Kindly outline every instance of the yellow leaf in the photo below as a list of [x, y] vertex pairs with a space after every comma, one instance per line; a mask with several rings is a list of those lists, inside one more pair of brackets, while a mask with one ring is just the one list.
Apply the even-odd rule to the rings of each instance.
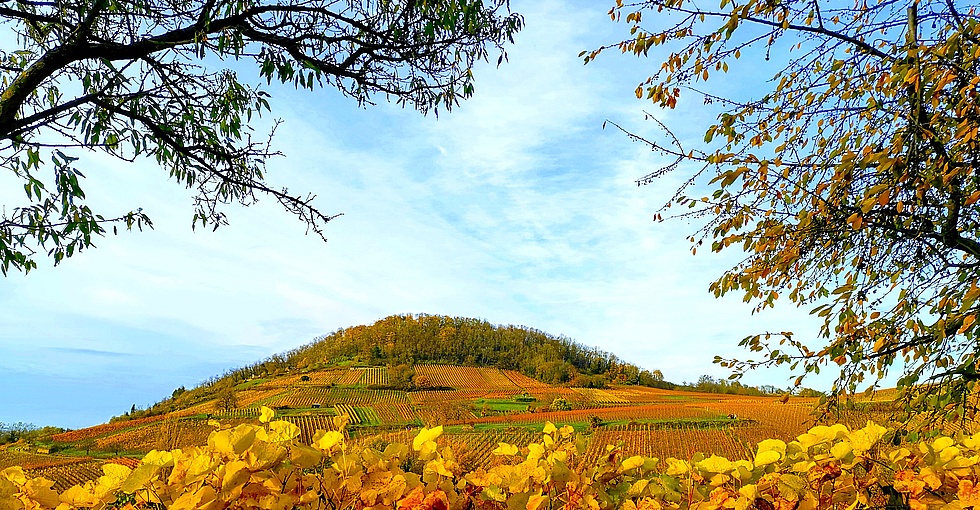
[[240, 455], [255, 441], [258, 428], [253, 425], [243, 424], [231, 429], [212, 432], [208, 438], [208, 445], [219, 453]]
[[232, 461], [225, 464], [223, 475], [221, 479], [221, 491], [222, 495], [225, 500], [235, 500], [241, 493], [241, 489], [248, 481], [251, 475], [250, 471], [247, 468], [247, 464], [243, 461]]
[[544, 427], [543, 432], [545, 434], [552, 434], [556, 432], [558, 430], [552, 422], [548, 421], [547, 421]]
[[164, 451], [152, 450], [143, 457], [142, 464], [147, 464], [162, 467], [169, 467], [174, 465], [174, 457], [172, 453], [168, 451]]
[[547, 507], [548, 501], [548, 496], [544, 496], [539, 493], [530, 496], [527, 503], [526, 508], [528, 510], [539, 510]]
[[337, 430], [342, 430], [346, 428], [350, 421], [350, 416], [346, 414], [341, 414], [334, 417], [332, 421], [334, 425]]
[[529, 460], [536, 460], [541, 458], [544, 454], [544, 445], [537, 443], [530, 443], [527, 447], [529, 451], [527, 458]]
[[871, 449], [886, 433], [887, 429], [868, 420], [866, 427], [859, 430], [855, 431], [848, 435], [849, 442], [855, 453], [859, 455]]
[[434, 472], [442, 476], [450, 477], [454, 476], [453, 472], [449, 470], [445, 463], [444, 459], [438, 458], [428, 462], [425, 467], [425, 471]]
[[91, 490], [91, 484], [84, 486], [76, 485], [63, 492], [59, 498], [62, 502], [77, 508], [93, 507], [99, 502]]
[[322, 454], [317, 450], [311, 447], [301, 444], [295, 444], [290, 447], [290, 459], [293, 465], [303, 469], [308, 469], [318, 464], [322, 459]]
[[0, 471], [0, 477], [1, 477], [21, 486], [25, 484], [27, 480], [26, 476], [23, 470], [20, 466], [12, 466]]
[[685, 461], [674, 458], [666, 458], [667, 466], [666, 474], [670, 476], [675, 476], [685, 474], [690, 471], [690, 467]]
[[754, 462], [755, 466], [765, 466], [779, 461], [781, 457], [780, 453], [776, 451], [772, 450], [766, 451], [761, 451], [756, 454]]
[[128, 478], [132, 471], [132, 469], [124, 465], [112, 463], [107, 463], [102, 466], [102, 470], [105, 474], [104, 476], [99, 478], [99, 484], [108, 487], [117, 488]]
[[625, 472], [639, 467], [644, 464], [644, 458], [641, 456], [633, 456], [624, 460], [622, 464], [621, 471]]
[[830, 453], [837, 459], [843, 459], [852, 453], [853, 449], [852, 445], [846, 442], [841, 442], [836, 444], [831, 448]]
[[518, 450], [517, 446], [502, 442], [498, 443], [498, 447], [491, 452], [492, 454], [497, 455], [512, 456], [517, 454]]
[[724, 457], [713, 455], [712, 456], [697, 463], [694, 465], [700, 470], [715, 473], [726, 473], [731, 472], [734, 468], [733, 463]]
[[443, 431], [443, 427], [440, 425], [431, 429], [427, 428], [423, 428], [413, 440], [413, 447], [415, 451], [420, 451], [424, 443], [433, 441], [441, 435]]
[[343, 433], [336, 431], [328, 431], [314, 441], [312, 446], [322, 451], [328, 451], [336, 445], [342, 443], [344, 438]]
[[767, 439], [758, 443], [757, 450], [760, 454], [762, 452], [775, 451], [781, 455], [785, 455], [786, 449], [786, 443], [780, 440], [776, 439]]
[[269, 423], [275, 415], [275, 411], [265, 406], [261, 406], [260, 413], [259, 421], [263, 423]]
[[153, 477], [162, 468], [158, 465], [142, 463], [135, 469], [132, 472], [120, 486], [120, 490], [130, 494], [135, 492], [139, 489], [144, 488], [148, 485]]
[[268, 441], [273, 442], [284, 442], [289, 441], [299, 436], [301, 432], [298, 426], [290, 422], [282, 420], [269, 423]]
[[55, 482], [41, 478], [35, 478], [28, 481], [24, 486], [23, 491], [25, 495], [35, 502], [40, 503], [43, 507], [54, 508], [58, 506], [60, 502], [58, 493], [51, 488]]
[[249, 465], [250, 470], [255, 471], [265, 470], [279, 464], [287, 455], [287, 449], [275, 443], [261, 442], [256, 442], [244, 453], [243, 458]]
[[643, 493], [643, 492], [649, 484], [649, 480], [645, 479], [640, 479], [633, 482], [627, 494], [631, 497], [636, 497]]

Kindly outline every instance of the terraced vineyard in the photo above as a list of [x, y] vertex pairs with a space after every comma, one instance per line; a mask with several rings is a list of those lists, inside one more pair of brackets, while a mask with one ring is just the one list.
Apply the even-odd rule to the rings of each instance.
[[[48, 443], [0, 451], [0, 467], [17, 464], [56, 480], [60, 489], [102, 475], [100, 456], [119, 455], [136, 456], [151, 449], [171, 449], [204, 444], [215, 426], [207, 420], [213, 416], [226, 426], [255, 421], [262, 405], [274, 407], [281, 418], [299, 426], [301, 442], [310, 444], [318, 430], [335, 430], [334, 416], [348, 415], [351, 440], [381, 446], [392, 441], [410, 442], [413, 427], [446, 425], [440, 444], [452, 446], [465, 469], [488, 468], [507, 459], [491, 453], [502, 442], [524, 447], [533, 440], [546, 420], [558, 425], [572, 424], [588, 441], [585, 463], [608, 454], [604, 446], [621, 443], [620, 454], [688, 458], [696, 451], [705, 451], [733, 458], [745, 458], [748, 446], [766, 438], [792, 439], [813, 423], [808, 400], [796, 399], [785, 405], [774, 398], [750, 398], [615, 385], [603, 389], [550, 386], [518, 372], [482, 367], [415, 365], [415, 375], [429, 387], [405, 391], [390, 389], [393, 374], [385, 367], [319, 368], [278, 377], [241, 381], [231, 403], [197, 399], [189, 407], [164, 415], [113, 423], [52, 435]], [[35, 451], [46, 448], [71, 450], [72, 455], [45, 455]], [[572, 410], [551, 410], [559, 397], [571, 406]], [[856, 423], [863, 415], [856, 411], [848, 419]]]
[[78, 430], [61, 433], [50, 437], [53, 441], [61, 443], [72, 443], [89, 439], [93, 439], [115, 433], [123, 430], [141, 426], [150, 423], [163, 420], [167, 416], [161, 415], [139, 419], [114, 422]]
[[58, 466], [76, 464], [89, 461], [93, 458], [86, 456], [66, 456], [43, 454], [30, 453], [15, 451], [5, 451], [0, 453], [0, 470], [13, 466], [20, 466], [26, 470], [40, 469]]
[[482, 367], [470, 367], [446, 365], [415, 365], [415, 374], [426, 378], [431, 386], [452, 388], [457, 390], [490, 391], [508, 391], [519, 392], [521, 388], [516, 385], [504, 374], [499, 369]]

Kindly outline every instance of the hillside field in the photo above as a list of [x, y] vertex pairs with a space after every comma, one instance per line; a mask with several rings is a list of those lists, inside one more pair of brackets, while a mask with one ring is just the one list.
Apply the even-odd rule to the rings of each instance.
[[[613, 385], [600, 389], [549, 385], [515, 371], [484, 367], [426, 364], [413, 367], [431, 389], [407, 391], [388, 388], [388, 367], [337, 367], [291, 372], [281, 376], [243, 381], [232, 388], [232, 399], [210, 398], [170, 413], [110, 423], [56, 434], [30, 444], [22, 442], [0, 447], [0, 469], [20, 464], [29, 474], [55, 480], [57, 490], [102, 475], [102, 463], [131, 463], [152, 449], [170, 449], [205, 444], [216, 420], [226, 424], [255, 422], [261, 406], [268, 406], [301, 429], [300, 440], [308, 444], [317, 430], [335, 430], [333, 417], [347, 415], [351, 440], [366, 444], [409, 442], [415, 429], [443, 425], [446, 431], [439, 441], [454, 448], [462, 465], [472, 468], [487, 467], [500, 458], [489, 454], [501, 441], [524, 447], [545, 422], [574, 427], [589, 443], [583, 458], [588, 463], [607, 453], [607, 445], [620, 445], [622, 454], [690, 459], [695, 452], [715, 453], [733, 459], [749, 459], [756, 443], [764, 439], [792, 440], [817, 422], [811, 414], [814, 399], [794, 398], [784, 403], [777, 397], [751, 397], [661, 389], [630, 385]], [[875, 414], [867, 409], [836, 417], [836, 421], [860, 426]]]

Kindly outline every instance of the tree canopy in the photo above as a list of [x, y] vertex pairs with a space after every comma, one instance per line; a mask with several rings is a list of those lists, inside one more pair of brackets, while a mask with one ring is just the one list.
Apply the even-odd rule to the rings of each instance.
[[[153, 226], [146, 210], [98, 212], [87, 206], [81, 182], [88, 170], [80, 167], [79, 156], [85, 149], [103, 152], [126, 161], [149, 160], [164, 168], [172, 179], [195, 193], [193, 225], [216, 227], [228, 222], [222, 208], [229, 203], [250, 204], [261, 195], [273, 198], [323, 238], [323, 225], [336, 216], [322, 212], [313, 202], [313, 195], [296, 194], [266, 181], [266, 159], [278, 155], [271, 142], [271, 132], [256, 132], [248, 124], [270, 109], [269, 93], [261, 88], [261, 81], [288, 83], [304, 89], [333, 88], [363, 105], [381, 97], [427, 112], [448, 109], [474, 92], [472, 67], [477, 60], [505, 59], [504, 47], [524, 23], [505, 0], [364, 0], [88, 0], [0, 1], [0, 18], [6, 30], [0, 48], [0, 164], [16, 189], [22, 187], [27, 198], [0, 211], [0, 271], [35, 269], [38, 257], [51, 257], [55, 263], [89, 246], [109, 229]], [[238, 76], [247, 62], [254, 66], [255, 84]]]
[[[694, 147], [661, 123], [665, 137], [630, 135], [671, 158], [672, 163], [638, 180], [646, 185], [668, 172], [682, 172], [686, 183], [655, 218], [675, 216], [700, 219], [702, 227], [691, 238], [693, 251], [707, 242], [711, 250], [742, 249], [745, 258], [709, 286], [716, 296], [737, 293], [761, 311], [781, 298], [808, 308], [823, 321], [817, 338], [802, 339], [787, 332], [764, 332], [742, 340], [755, 359], [716, 359], [739, 375], [752, 368], [786, 364], [807, 376], [827, 369], [840, 370], [833, 390], [838, 394], [864, 389], [890, 374], [896, 376], [912, 408], [930, 407], [954, 418], [976, 412], [968, 397], [980, 378], [980, 285], [980, 173], [980, 107], [977, 103], [980, 59], [980, 22], [974, 7], [953, 1], [721, 0], [714, 9], [688, 0], [647, 0], [628, 5], [620, 1], [609, 15], [630, 25], [631, 36], [621, 43], [583, 53], [586, 63], [611, 48], [657, 59], [656, 72], [636, 88], [636, 96], [673, 109], [690, 95], [720, 112]], [[712, 94], [705, 82], [728, 74], [749, 85], [752, 94]]]

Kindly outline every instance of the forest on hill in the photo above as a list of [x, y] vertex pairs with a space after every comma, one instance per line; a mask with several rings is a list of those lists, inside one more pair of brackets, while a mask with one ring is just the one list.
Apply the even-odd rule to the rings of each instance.
[[[737, 382], [703, 376], [697, 382], [679, 385], [665, 380], [660, 370], [642, 368], [595, 347], [585, 346], [565, 336], [557, 336], [525, 326], [495, 325], [481, 319], [422, 314], [406, 314], [386, 317], [372, 324], [342, 328], [297, 348], [210, 378], [190, 390], [181, 385], [168, 397], [146, 408], [139, 408], [134, 404], [130, 410], [112, 418], [112, 422], [145, 418], [199, 407], [208, 402], [217, 402], [220, 409], [233, 409], [241, 402], [241, 391], [263, 385], [316, 384], [318, 371], [383, 369], [384, 383], [365, 381], [359, 388], [378, 391], [414, 392], [456, 390], [458, 385], [432, 380], [423, 373], [415, 373], [418, 367], [428, 365], [475, 367], [512, 371], [546, 386], [599, 390], [616, 386], [634, 386], [668, 390], [683, 390], [708, 393], [759, 396], [778, 393], [775, 387], [754, 388]], [[349, 381], [338, 385], [358, 385]]]
[[218, 379], [227, 378], [237, 381], [293, 370], [342, 364], [385, 365], [392, 367], [404, 365], [410, 367], [420, 363], [435, 363], [493, 367], [518, 371], [546, 383], [584, 387], [603, 387], [609, 384], [630, 384], [671, 389], [674, 385], [665, 381], [661, 371], [640, 368], [598, 348], [585, 346], [563, 336], [556, 336], [529, 327], [510, 325], [494, 325], [481, 319], [422, 314], [391, 315], [372, 324], [343, 328], [296, 349], [226, 374]]

